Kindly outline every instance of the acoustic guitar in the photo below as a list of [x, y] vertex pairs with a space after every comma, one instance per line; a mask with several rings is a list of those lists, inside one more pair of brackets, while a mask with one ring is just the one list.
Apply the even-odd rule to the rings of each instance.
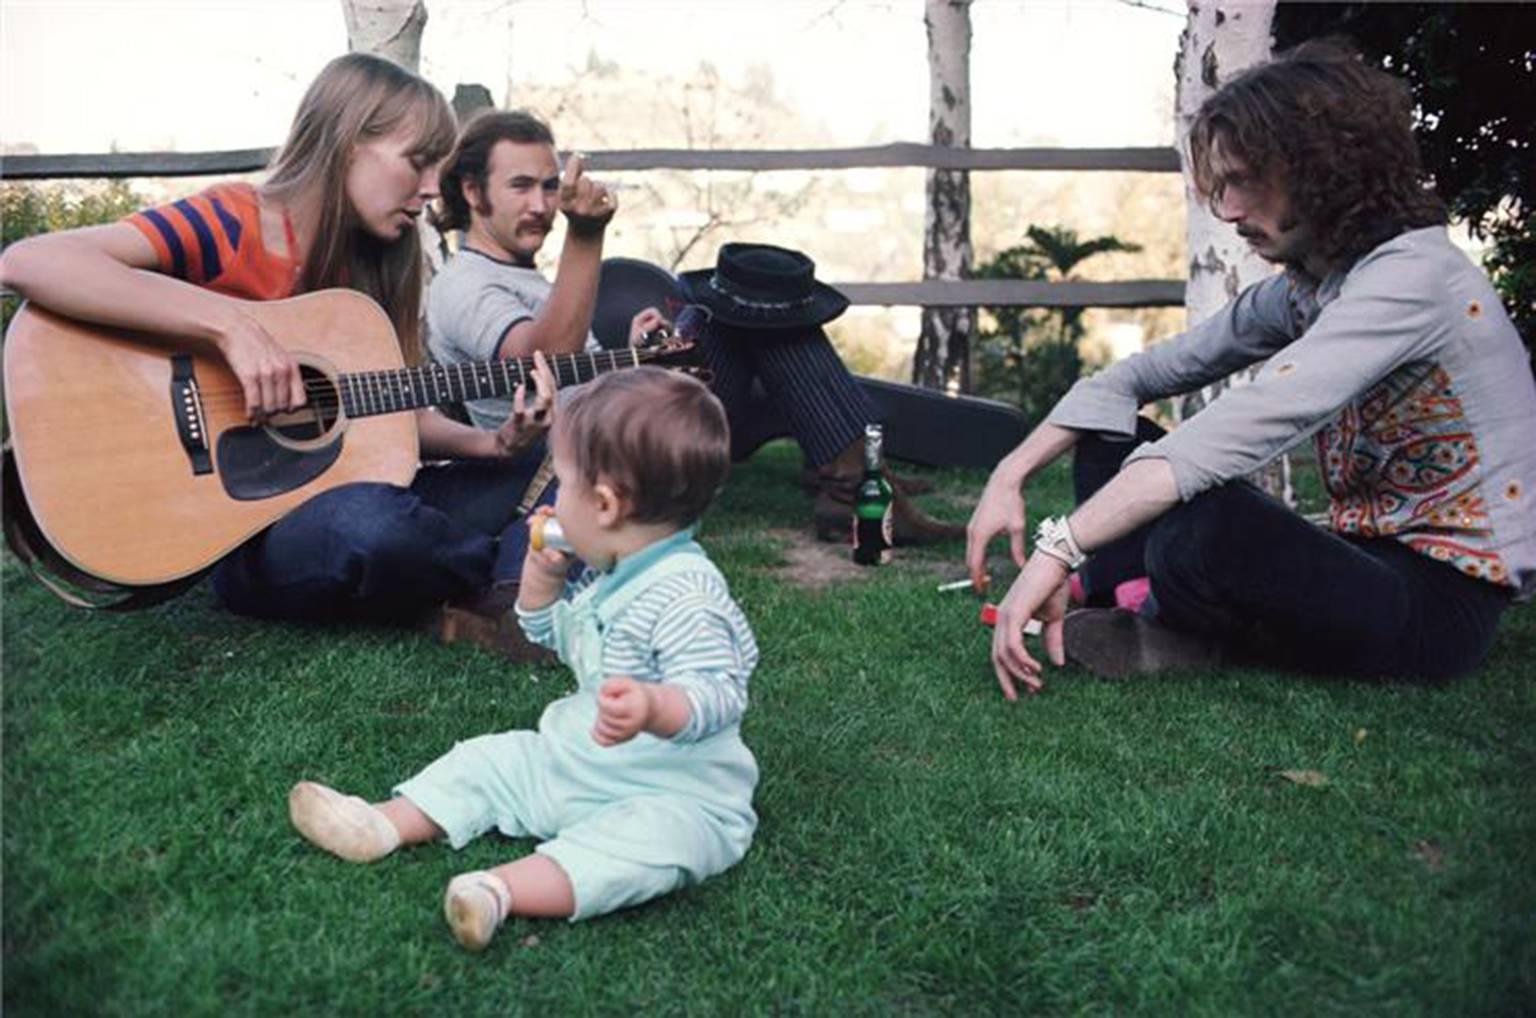
[[[336, 289], [273, 302], [244, 302], [246, 312], [299, 361], [308, 405], [255, 427], [249, 422], [239, 381], [215, 352], [149, 334], [82, 323], [27, 303], [11, 322], [4, 346], [5, 402], [15, 463], [24, 494], [41, 534], [70, 565], [91, 576], [130, 587], [167, 583], [199, 572], [302, 503], [325, 490], [360, 480], [408, 485], [419, 463], [416, 421], [406, 410], [510, 394], [532, 374], [532, 359], [405, 366], [391, 323], [376, 302], [355, 291]], [[549, 363], [561, 386], [584, 382], [603, 372], [643, 364], [690, 361], [691, 343], [671, 342], [655, 347], [552, 356]]]

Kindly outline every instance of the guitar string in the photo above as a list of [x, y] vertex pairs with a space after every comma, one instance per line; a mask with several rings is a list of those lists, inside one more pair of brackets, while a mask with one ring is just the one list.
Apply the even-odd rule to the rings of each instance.
[[[511, 386], [526, 385], [533, 368], [532, 358], [516, 360], [441, 364], [413, 368], [341, 373], [339, 381], [352, 386], [354, 403], [366, 415], [478, 398], [482, 380]], [[689, 346], [675, 344], [650, 350], [601, 351], [548, 357], [558, 387], [580, 384], [601, 373], [650, 361], [673, 359], [687, 351]], [[347, 397], [335, 398], [342, 387], [328, 379], [304, 379], [304, 390], [311, 401], [305, 406], [322, 414], [333, 413]], [[245, 406], [244, 390], [220, 386], [201, 389], [203, 407], [222, 410]], [[411, 406], [389, 406], [401, 397], [408, 397]], [[400, 381], [414, 375], [414, 381]], [[424, 403], [417, 397], [426, 395]]]
[[[391, 400], [400, 395], [409, 395], [414, 402], [417, 396], [414, 384], [398, 382], [399, 375], [387, 371], [388, 379], [370, 372], [345, 373], [342, 378], [357, 390], [362, 387], [361, 398], [373, 402]], [[445, 401], [459, 401], [464, 399], [485, 398], [477, 394], [482, 387], [480, 382], [446, 378], [446, 372], [442, 378], [435, 378], [430, 374], [418, 375], [417, 382], [422, 382], [429, 397], [448, 391]], [[314, 405], [335, 407], [338, 401], [333, 398], [340, 387], [327, 381], [304, 380], [304, 388], [307, 396], [314, 398]], [[243, 390], [221, 387], [203, 387], [204, 405], [245, 401]], [[566, 372], [554, 371], [557, 385], [562, 387], [590, 380], [580, 371]], [[502, 379], [502, 384], [527, 385], [527, 377]], [[455, 386], [465, 391], [461, 393], [452, 392]], [[364, 391], [369, 385], [374, 387], [372, 391]], [[429, 398], [425, 406], [434, 402]], [[615, 364], [604, 370], [619, 366]]]

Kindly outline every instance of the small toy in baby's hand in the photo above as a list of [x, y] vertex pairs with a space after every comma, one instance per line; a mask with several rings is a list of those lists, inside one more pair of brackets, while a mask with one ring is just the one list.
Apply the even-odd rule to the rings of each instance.
[[557, 519], [546, 513], [535, 516], [529, 523], [531, 548], [535, 551], [541, 551], [547, 548], [568, 554], [572, 554], [574, 550], [567, 540]]

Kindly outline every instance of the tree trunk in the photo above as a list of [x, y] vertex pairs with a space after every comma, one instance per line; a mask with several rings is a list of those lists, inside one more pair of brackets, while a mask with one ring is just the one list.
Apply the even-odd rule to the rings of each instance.
[[424, 0], [342, 0], [350, 51], [369, 53], [385, 57], [414, 72], [419, 69], [421, 38], [428, 15]]
[[[970, 0], [925, 0], [930, 74], [930, 138], [933, 144], [967, 149], [971, 143], [969, 63], [971, 37]], [[968, 171], [934, 170], [927, 175], [924, 253], [924, 278], [958, 280], [969, 276], [972, 257], [969, 226], [970, 198]], [[914, 355], [912, 379], [915, 384], [952, 393], [970, 390], [969, 348], [975, 310], [968, 308], [924, 308], [918, 345]]]
[[[419, 71], [421, 39], [428, 15], [424, 0], [341, 0], [346, 26], [349, 51], [369, 53], [386, 58], [413, 72]], [[426, 337], [426, 290], [448, 256], [447, 240], [430, 221], [430, 216], [423, 215], [416, 220], [423, 256], [420, 335]]]
[[[1273, 273], [1273, 267], [1253, 253], [1232, 227], [1216, 218], [1195, 192], [1188, 162], [1187, 138], [1201, 103], [1225, 82], [1243, 70], [1270, 57], [1274, 0], [1190, 0], [1186, 25], [1176, 63], [1176, 144], [1184, 164], [1189, 262], [1185, 305], [1190, 326], [1220, 310], [1236, 293]], [[1177, 402], [1174, 410], [1180, 419], [1193, 415], [1230, 386], [1246, 383], [1256, 369], [1233, 375]], [[1265, 490], [1293, 505], [1289, 458], [1284, 456], [1253, 477]]]

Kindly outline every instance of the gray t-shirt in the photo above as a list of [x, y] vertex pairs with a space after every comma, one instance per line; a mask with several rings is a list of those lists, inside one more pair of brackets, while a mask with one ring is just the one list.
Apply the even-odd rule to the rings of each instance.
[[[495, 359], [500, 341], [511, 326], [539, 315], [548, 299], [553, 285], [537, 270], [497, 259], [465, 247], [435, 276], [429, 288], [427, 304], [427, 347], [432, 358], [440, 363], [480, 362]], [[489, 398], [466, 402], [466, 408], [474, 425], [488, 429], [498, 428], [511, 413], [511, 398]], [[589, 331], [585, 348], [590, 351], [601, 347]]]

